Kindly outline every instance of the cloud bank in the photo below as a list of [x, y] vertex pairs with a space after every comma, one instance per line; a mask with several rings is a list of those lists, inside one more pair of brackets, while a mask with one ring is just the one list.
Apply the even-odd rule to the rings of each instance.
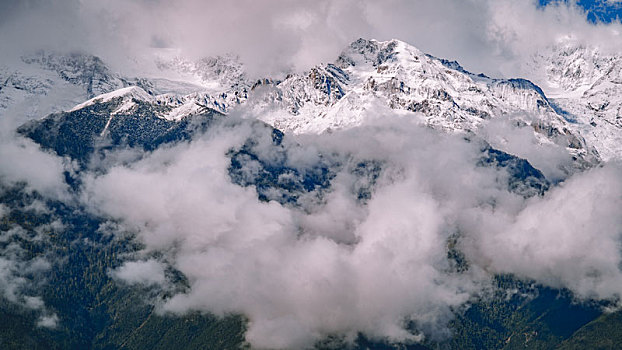
[[[409, 121], [388, 115], [383, 122], [321, 136], [307, 136], [285, 146], [289, 166], [306, 167], [316, 154], [332, 154], [342, 164], [356, 164], [366, 159], [383, 164], [369, 200], [364, 204], [353, 190], [359, 181], [345, 165], [335, 175], [331, 189], [319, 201], [303, 199], [301, 206], [259, 201], [255, 187], [240, 187], [231, 181], [229, 150], [239, 148], [252, 137], [262, 158], [276, 158], [269, 130], [247, 121], [234, 128], [216, 128], [197, 141], [159, 150], [134, 164], [114, 167], [104, 175], [91, 175], [85, 185], [83, 200], [98, 214], [122, 220], [146, 246], [146, 252], [162, 252], [166, 261], [187, 276], [190, 289], [162, 302], [161, 311], [180, 313], [197, 309], [224, 315], [237, 312], [249, 318], [247, 340], [257, 348], [305, 348], [331, 334], [342, 334], [352, 341], [360, 331], [372, 338], [408, 342], [448, 335], [446, 325], [454, 311], [485, 290], [493, 273], [508, 273], [556, 288], [568, 288], [579, 297], [618, 300], [622, 289], [621, 252], [622, 167], [612, 164], [574, 176], [544, 196], [527, 199], [509, 191], [506, 171], [477, 165], [481, 145], [418, 126]], [[162, 281], [161, 266], [153, 261], [128, 264], [117, 271], [117, 277], [139, 283]], [[462, 273], [447, 253], [452, 239], [470, 266]]]

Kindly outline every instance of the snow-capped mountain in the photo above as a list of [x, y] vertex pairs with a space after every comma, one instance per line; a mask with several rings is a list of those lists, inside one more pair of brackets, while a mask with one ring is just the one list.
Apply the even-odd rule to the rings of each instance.
[[527, 62], [525, 73], [544, 89], [552, 102], [566, 115], [569, 122], [568, 128], [581, 134], [587, 142], [595, 147], [603, 160], [618, 158], [622, 157], [622, 56], [618, 54], [609, 52], [603, 52], [597, 47], [583, 45], [571, 39], [567, 38], [533, 56], [532, 62]]
[[94, 56], [74, 54], [66, 56], [42, 53], [23, 57], [19, 69], [2, 71], [4, 84], [0, 94], [3, 110], [16, 105], [37, 105], [28, 114], [40, 113], [39, 117], [58, 110], [75, 111], [94, 104], [115, 101], [110, 118], [120, 114], [130, 114], [138, 106], [152, 105], [155, 116], [173, 121], [210, 111], [227, 114], [242, 104], [255, 116], [281, 130], [296, 133], [318, 133], [360, 125], [377, 107], [390, 108], [403, 116], [444, 131], [475, 134], [492, 119], [501, 119], [513, 125], [531, 127], [540, 143], [556, 144], [567, 148], [571, 154], [583, 164], [620, 157], [622, 153], [620, 110], [622, 103], [619, 99], [621, 58], [602, 54], [598, 50], [562, 44], [534, 58], [528, 75], [545, 89], [525, 79], [497, 79], [468, 72], [456, 62], [434, 57], [398, 40], [382, 41], [359, 39], [347, 47], [333, 63], [320, 64], [303, 73], [289, 74], [283, 80], [268, 78], [250, 80], [237, 56], [229, 55], [192, 61], [177, 57], [156, 59], [157, 68], [168, 73], [167, 78], [155, 77], [128, 78], [112, 72], [103, 62]]
[[0, 113], [12, 113], [22, 115], [26, 118], [41, 117], [53, 112], [64, 110], [85, 100], [101, 94], [106, 93], [131, 85], [136, 85], [138, 81], [130, 81], [113, 72], [98, 58], [92, 55], [75, 53], [65, 55], [40, 51], [32, 54], [22, 56], [18, 61], [11, 64], [3, 63], [0, 68]]
[[281, 82], [266, 82], [272, 89], [268, 94], [268, 99], [281, 107], [259, 114], [260, 118], [281, 129], [297, 133], [312, 132], [321, 132], [331, 129], [359, 125], [365, 116], [365, 111], [378, 103], [394, 109], [404, 111], [404, 115], [416, 118], [421, 117], [426, 124], [442, 130], [474, 133], [491, 118], [507, 118], [520, 125], [531, 125], [542, 143], [551, 142], [568, 147], [576, 156], [591, 158], [592, 154], [579, 134], [570, 130], [564, 116], [559, 114], [539, 87], [524, 79], [493, 79], [482, 74], [476, 75], [466, 71], [456, 62], [437, 58], [425, 54], [416, 48], [398, 40], [383, 42], [360, 39], [351, 44], [339, 57], [334, 64], [319, 65], [304, 75], [292, 75]]
[[[599, 285], [612, 269], [617, 277], [618, 259], [600, 266], [602, 259], [589, 255], [615, 243], [618, 198], [602, 197], [599, 184], [620, 174], [607, 165], [579, 173], [573, 171], [598, 164], [601, 154], [621, 158], [614, 105], [620, 78], [619, 66], [586, 49], [535, 58], [556, 63], [532, 66], [537, 85], [526, 79], [498, 79], [468, 72], [456, 62], [433, 57], [403, 42], [359, 39], [348, 46], [332, 63], [322, 63], [303, 73], [290, 73], [284, 78], [251, 79], [237, 57], [229, 55], [193, 61], [179, 57], [155, 58], [157, 71], [138, 77], [122, 76], [93, 55], [37, 53], [4, 68], [0, 113], [24, 114], [17, 132], [64, 159], [56, 172], [68, 199], [47, 199], [19, 183], [0, 192], [6, 244], [19, 244], [26, 258], [48, 250], [50, 261], [60, 261], [40, 271], [50, 274], [50, 286], [23, 300], [41, 308], [28, 322], [9, 321], [27, 330], [52, 317], [49, 328], [60, 341], [78, 339], [66, 348], [87, 348], [109, 343], [123, 347], [139, 332], [148, 331], [143, 339], [157, 340], [164, 326], [173, 329], [172, 338], [183, 338], [177, 324], [190, 325], [191, 330], [216, 329], [216, 342], [237, 333], [232, 349], [245, 342], [246, 322], [273, 318], [271, 288], [249, 293], [252, 306], [265, 299], [270, 306], [266, 317], [235, 307], [222, 309], [243, 315], [241, 322], [224, 333], [210, 317], [209, 327], [160, 314], [155, 306], [145, 303], [145, 292], [154, 295], [154, 304], [201, 292], [202, 280], [225, 281], [238, 271], [225, 269], [222, 274], [195, 274], [196, 266], [210, 267], [227, 255], [235, 258], [283, 247], [295, 262], [304, 254], [316, 261], [325, 248], [304, 253], [309, 243], [328, 247], [358, 282], [358, 266], [379, 260], [377, 267], [361, 275], [372, 283], [353, 283], [356, 300], [386, 271], [399, 277], [381, 285], [397, 285], [423, 263], [433, 278], [422, 287], [448, 283], [451, 303], [442, 302], [442, 319], [455, 316], [450, 340], [423, 339], [431, 348], [510, 348], [530, 346], [560, 342], [603, 314], [598, 299], [585, 306], [575, 301], [575, 285], [562, 273], [575, 268]], [[156, 284], [136, 284], [120, 277], [126, 266], [143, 266], [156, 264]], [[507, 259], [503, 252], [532, 260], [550, 270], [543, 277], [519, 266], [498, 267], [492, 261]], [[303, 287], [333, 284], [338, 296], [353, 286], [325, 278], [331, 267], [318, 266], [318, 280]], [[545, 152], [540, 163], [509, 149], [513, 132], [532, 153]], [[541, 249], [557, 248], [559, 240], [580, 242], [552, 260], [538, 257]], [[317, 339], [344, 331], [366, 337], [367, 327], [351, 326], [325, 330], [321, 320]], [[404, 316], [400, 305], [390, 319], [405, 320], [418, 332], [418, 308]], [[282, 259], [248, 272], [254, 282], [258, 273], [287, 265]], [[463, 346], [459, 336], [471, 340], [471, 334], [486, 334], [492, 341]], [[431, 242], [438, 247], [426, 253], [432, 262], [409, 259]], [[604, 203], [605, 213], [593, 212], [584, 220], [568, 220], [596, 207], [593, 203]], [[598, 195], [574, 193], [597, 180]], [[299, 310], [285, 308], [284, 324], [295, 321]], [[361, 255], [353, 266], [347, 262], [360, 249], [378, 253]], [[22, 278], [21, 265], [11, 265], [10, 278]], [[253, 284], [236, 278], [232, 291]], [[341, 348], [339, 339], [329, 339], [326, 348]], [[264, 255], [241, 265], [263, 265]], [[423, 302], [423, 318], [436, 317]], [[352, 348], [377, 348], [364, 340]], [[418, 280], [398, 294], [410, 295]], [[456, 300], [456, 292], [463, 294], [465, 287], [474, 291]], [[394, 299], [392, 295], [377, 304], [382, 308]], [[360, 318], [358, 301], [353, 304], [355, 319]], [[153, 234], [159, 243], [144, 248]], [[599, 233], [595, 222], [603, 220], [604, 233]], [[405, 245], [403, 252], [385, 244]], [[619, 291], [612, 287], [611, 298], [619, 298]], [[594, 248], [584, 243], [603, 239]], [[267, 213], [267, 225], [257, 218]], [[323, 296], [316, 305], [327, 307]], [[553, 221], [540, 230], [541, 221]], [[243, 244], [228, 246], [231, 239]], [[619, 319], [605, 325], [619, 326]], [[333, 300], [332, 286], [326, 295]], [[320, 136], [294, 137], [306, 133]]]
[[251, 83], [246, 78], [236, 57], [227, 56], [205, 59], [193, 62], [177, 57], [166, 60], [156, 57], [155, 63], [165, 76], [129, 77], [115, 72], [100, 59], [93, 55], [81, 53], [72, 53], [66, 54], [40, 51], [32, 54], [24, 55], [16, 62], [0, 65], [0, 114], [9, 113], [23, 116], [23, 120], [43, 117], [51, 113], [72, 110], [78, 106], [83, 107], [96, 102], [109, 101], [112, 97], [127, 96], [131, 105], [131, 98], [136, 98], [181, 109], [165, 117], [173, 118], [194, 114], [205, 106], [224, 112], [245, 100]]

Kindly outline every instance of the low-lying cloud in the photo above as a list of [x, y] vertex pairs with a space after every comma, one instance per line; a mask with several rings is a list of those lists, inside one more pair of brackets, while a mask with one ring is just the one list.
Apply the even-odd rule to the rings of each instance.
[[[58, 220], [30, 228], [31, 231], [13, 222], [12, 213], [14, 209], [4, 205], [0, 205], [0, 220], [4, 226], [0, 234], [0, 298], [25, 310], [31, 310], [40, 315], [41, 320], [46, 320], [39, 326], [46, 327], [53, 327], [52, 320], [58, 320], [57, 316], [47, 308], [42, 297], [41, 288], [46, 282], [45, 276], [52, 268], [52, 264], [46, 253], [40, 254], [34, 254], [28, 249], [34, 246], [44, 244], [47, 238], [45, 233], [63, 230], [63, 224]], [[36, 200], [21, 208], [30, 214], [39, 213], [37, 214], [47, 213], [48, 207], [43, 203]], [[0, 188], [0, 195], [4, 196], [5, 187]]]
[[[302, 148], [337, 157], [343, 163], [376, 160], [383, 164], [370, 198], [366, 204], [355, 195], [356, 179], [343, 165], [320, 202], [310, 200], [299, 207], [259, 201], [255, 187], [242, 187], [231, 182], [229, 150], [241, 147], [250, 136], [260, 144], [271, 145], [269, 128], [258, 132], [250, 121], [233, 128], [216, 128], [191, 143], [158, 150], [133, 165], [112, 167], [105, 175], [91, 176], [84, 187], [84, 199], [97, 214], [115, 217], [135, 231], [148, 252], [164, 252], [165, 260], [188, 277], [189, 290], [164, 301], [160, 310], [177, 313], [198, 309], [221, 315], [239, 313], [249, 318], [247, 340], [258, 348], [304, 348], [330, 334], [342, 334], [353, 340], [360, 331], [372, 338], [406, 342], [447, 335], [446, 325], [456, 309], [484, 291], [494, 273], [508, 273], [557, 288], [568, 288], [581, 298], [619, 299], [622, 282], [620, 245], [622, 196], [622, 169], [617, 165], [609, 165], [576, 175], [545, 195], [526, 199], [507, 190], [507, 172], [477, 165], [481, 145], [415, 125], [407, 120], [386, 116], [382, 124], [365, 126], [331, 134], [301, 138]], [[117, 277], [139, 283], [160, 280], [160, 264], [153, 262], [130, 263], [117, 272]], [[459, 273], [455, 262], [447, 257], [448, 244], [455, 238], [470, 267]], [[309, 163], [310, 157], [295, 158], [301, 148], [290, 141], [286, 152], [292, 155], [290, 165]], [[260, 152], [271, 158], [274, 147], [267, 146]]]
[[556, 288], [568, 288], [580, 297], [587, 298], [619, 300], [622, 283], [621, 259], [622, 219], [622, 168], [618, 165], [606, 165], [574, 176], [558, 187], [554, 188], [543, 198], [536, 198], [526, 201], [525, 206], [517, 215], [500, 222], [496, 216], [485, 226], [489, 230], [474, 233], [473, 244], [478, 247], [469, 247], [467, 257], [495, 273], [511, 273], [524, 278], [532, 279]]

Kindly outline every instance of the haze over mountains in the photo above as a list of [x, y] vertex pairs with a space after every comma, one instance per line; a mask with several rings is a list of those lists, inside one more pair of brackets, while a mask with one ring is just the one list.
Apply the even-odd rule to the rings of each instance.
[[[618, 50], [620, 23], [592, 25], [578, 6], [556, 3], [543, 8], [532, 2], [399, 2], [382, 9], [371, 3], [335, 2], [247, 5], [263, 13], [271, 28], [232, 5], [183, 1], [176, 10], [165, 2], [120, 2], [109, 8], [84, 0], [77, 9], [64, 2], [34, 2], [6, 6], [22, 21], [5, 19], [0, 29], [28, 23], [33, 26], [1, 38], [13, 48], [0, 63], [0, 310], [0, 345], [10, 348], [388, 348], [616, 348], [622, 341], [619, 305], [622, 289], [622, 89], [622, 51]], [[412, 31], [420, 25], [437, 34], [424, 15], [438, 13], [435, 23], [459, 36], [436, 43]], [[109, 15], [115, 26], [99, 26], [73, 35], [62, 21], [70, 17], [81, 29], [93, 13]], [[406, 33], [408, 37], [434, 50], [432, 54], [405, 41], [351, 37], [353, 33]], [[230, 32], [219, 17], [226, 14], [245, 21], [246, 27]], [[167, 31], [151, 27], [132, 32], [133, 24], [161, 18]], [[56, 45], [70, 38], [77, 41], [53, 50], [40, 40], [17, 40], [39, 36]], [[400, 22], [400, 10], [411, 14], [422, 23]], [[452, 47], [457, 56], [436, 57], [443, 47]], [[212, 21], [193, 21], [193, 9]], [[525, 16], [502, 20], [509, 10]], [[54, 23], [55, 36], [40, 32]], [[124, 38], [111, 47], [105, 38]]]

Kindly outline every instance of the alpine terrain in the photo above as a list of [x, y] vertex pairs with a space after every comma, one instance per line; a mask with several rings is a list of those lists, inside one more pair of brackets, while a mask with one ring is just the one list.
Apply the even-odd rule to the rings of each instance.
[[[33, 183], [0, 175], [0, 349], [223, 349], [246, 348], [293, 349], [614, 349], [622, 347], [620, 228], [622, 197], [619, 164], [622, 159], [622, 54], [583, 45], [567, 37], [530, 58], [523, 66], [523, 77], [503, 78], [466, 70], [456, 61], [435, 57], [399, 40], [381, 41], [360, 38], [350, 44], [331, 62], [319, 62], [306, 72], [288, 71], [279, 76], [254, 77], [235, 54], [193, 60], [169, 53], [153, 55], [154, 72], [141, 76], [123, 76], [98, 57], [82, 52], [33, 51], [14, 62], [0, 62], [0, 118], [4, 117], [0, 154], [8, 158], [13, 149], [35, 155], [52, 179], [39, 173]], [[15, 164], [15, 174], [30, 171]]]

